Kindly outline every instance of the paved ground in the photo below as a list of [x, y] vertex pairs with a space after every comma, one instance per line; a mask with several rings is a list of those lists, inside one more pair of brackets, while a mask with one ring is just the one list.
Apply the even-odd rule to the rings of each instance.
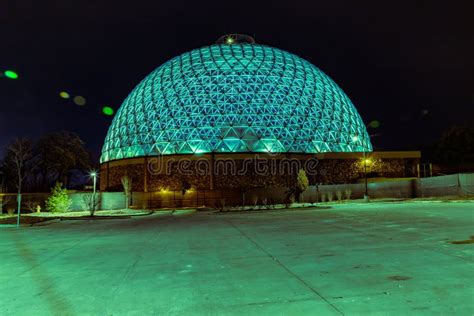
[[166, 213], [130, 219], [90, 221], [61, 221], [38, 227], [15, 228], [0, 228], [0, 310], [2, 315], [81, 315], [216, 314], [267, 315], [415, 315], [421, 314], [474, 315], [474, 243], [452, 244], [448, 242], [467, 240], [474, 234], [474, 203], [373, 203], [369, 205], [342, 205], [330, 210], [307, 210], [236, 214], [186, 213]]

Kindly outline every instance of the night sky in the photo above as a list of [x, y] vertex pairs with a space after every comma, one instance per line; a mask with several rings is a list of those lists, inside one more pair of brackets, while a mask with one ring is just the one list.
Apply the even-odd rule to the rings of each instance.
[[[111, 119], [101, 113], [102, 106], [107, 105], [117, 110], [123, 100], [136, 84], [155, 68], [174, 56], [198, 47], [213, 44], [218, 37], [227, 33], [242, 33], [254, 36], [257, 42], [289, 51], [306, 59], [324, 71], [348, 94], [366, 123], [375, 119], [381, 121], [381, 127], [372, 133], [380, 133], [372, 140], [377, 150], [419, 149], [436, 141], [444, 129], [454, 124], [474, 124], [473, 87], [473, 1], [395, 1], [391, 7], [387, 1], [298, 1], [246, 2], [220, 1], [213, 4], [203, 1], [78, 1], [74, 0], [48, 1], [0, 0], [0, 71], [11, 69], [19, 73], [19, 80], [0, 79], [0, 151], [15, 137], [29, 137], [33, 139], [54, 131], [67, 130], [76, 132], [83, 138], [97, 159]], [[59, 97], [60, 90], [85, 97], [88, 103], [82, 107]]]

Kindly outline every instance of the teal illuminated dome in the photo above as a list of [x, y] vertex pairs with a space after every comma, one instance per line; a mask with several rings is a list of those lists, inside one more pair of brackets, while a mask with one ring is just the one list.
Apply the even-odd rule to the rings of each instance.
[[101, 162], [127, 158], [165, 154], [192, 154], [216, 152], [234, 153], [239, 152], [276, 152], [307, 153], [372, 151], [372, 147], [363, 121], [346, 94], [323, 72], [302, 58], [278, 49], [252, 43], [228, 41], [229, 42], [196, 49], [174, 58], [160, 66], [144, 79], [127, 97], [114, 118], [106, 137], [102, 152]]

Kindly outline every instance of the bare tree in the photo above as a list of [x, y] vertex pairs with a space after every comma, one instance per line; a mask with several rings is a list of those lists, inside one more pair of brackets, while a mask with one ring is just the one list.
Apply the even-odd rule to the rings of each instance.
[[39, 203], [34, 201], [29, 201], [26, 203], [26, 207], [33, 213], [42, 211], [41, 210], [41, 207]]
[[82, 199], [81, 204], [83, 208], [84, 209], [90, 212], [90, 216], [94, 216], [95, 212], [98, 210], [100, 203], [100, 198], [97, 197], [97, 194], [91, 193], [86, 193], [82, 194]]
[[4, 213], [3, 212], [3, 207], [9, 203], [12, 200], [10, 195], [8, 195], [0, 194], [0, 214]]
[[128, 209], [130, 205], [131, 196], [132, 186], [132, 182], [129, 176], [127, 175], [126, 175], [121, 178], [121, 181], [123, 188], [125, 196], [125, 209]]
[[7, 152], [4, 163], [6, 169], [11, 172], [13, 177], [12, 180], [17, 190], [17, 209], [18, 213], [17, 222], [17, 228], [19, 224], [21, 210], [21, 204], [22, 190], [23, 184], [28, 174], [34, 167], [27, 165], [30, 163], [33, 156], [32, 151], [32, 145], [30, 141], [26, 139], [15, 139], [11, 145], [7, 148]]
[[10, 200], [10, 197], [7, 195], [1, 193], [6, 193], [6, 189], [4, 181], [3, 175], [2, 173], [2, 177], [0, 181], [0, 214], [4, 213], [3, 212], [3, 206], [7, 204]]

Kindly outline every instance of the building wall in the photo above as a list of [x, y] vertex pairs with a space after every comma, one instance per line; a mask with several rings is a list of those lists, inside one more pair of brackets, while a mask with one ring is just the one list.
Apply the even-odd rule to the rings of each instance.
[[[100, 171], [100, 187], [102, 191], [122, 191], [121, 178], [127, 174], [132, 181], [133, 191], [154, 192], [161, 190], [181, 190], [186, 183], [198, 190], [221, 189], [235, 189], [263, 187], [286, 188], [294, 181], [298, 170], [279, 172], [278, 169], [286, 163], [298, 161], [302, 168], [310, 159], [317, 162], [316, 172], [311, 174], [307, 171], [310, 184], [330, 184], [355, 183], [364, 176], [364, 153], [329, 153], [316, 155], [300, 154], [282, 154], [276, 155], [254, 154], [231, 154], [179, 155], [130, 159], [114, 161], [103, 164]], [[367, 166], [367, 173], [369, 177], [386, 177], [390, 178], [417, 177], [416, 169], [420, 156], [420, 152], [374, 152], [366, 155], [370, 162]], [[256, 164], [253, 160], [257, 155], [260, 161], [265, 160], [269, 170], [275, 166], [275, 170], [270, 171], [266, 174], [256, 172]], [[227, 174], [219, 167], [224, 165], [230, 160], [232, 168], [227, 167]], [[208, 167], [203, 173], [195, 172], [206, 163]], [[187, 172], [178, 172], [186, 163]], [[216, 167], [212, 173], [210, 166]]]

